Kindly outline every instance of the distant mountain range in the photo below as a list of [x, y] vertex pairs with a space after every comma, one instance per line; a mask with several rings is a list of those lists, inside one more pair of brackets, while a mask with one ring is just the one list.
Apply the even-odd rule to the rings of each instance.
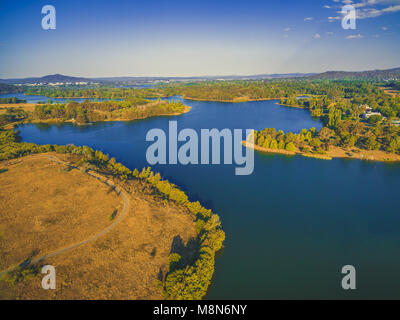
[[42, 77], [7, 79], [0, 79], [0, 83], [21, 85], [32, 84], [70, 83], [79, 83], [83, 82], [92, 83], [139, 83], [151, 83], [161, 81], [193, 81], [216, 80], [255, 80], [281, 78], [293, 78], [316, 79], [362, 79], [385, 80], [400, 79], [400, 68], [392, 68], [394, 69], [363, 71], [358, 72], [340, 71], [329, 71], [322, 73], [299, 73], [277, 74], [265, 74], [242, 76], [235, 75], [227, 76], [211, 76], [189, 77], [111, 77], [95, 78], [73, 77], [59, 74], [49, 75]]
[[339, 71], [330, 71], [318, 74], [311, 75], [306, 78], [313, 79], [362, 79], [383, 80], [387, 80], [400, 79], [400, 68], [392, 68], [394, 69], [380, 70], [374, 70], [357, 72]]
[[70, 82], [68, 83], [90, 82], [95, 82], [93, 79], [67, 76], [59, 74], [56, 74], [52, 75], [47, 75], [43, 77], [22, 78], [8, 79], [0, 79], [0, 82], [8, 84], [36, 84], [43, 83], [41, 84], [58, 83], [63, 83]]
[[190, 81], [213, 80], [244, 80], [246, 79], [251, 80], [260, 79], [305, 77], [314, 74], [293, 73], [291, 74], [266, 74], [243, 76], [232, 75], [228, 76], [209, 76], [187, 77], [110, 77], [94, 78], [72, 77], [59, 74], [49, 75], [42, 77], [22, 78], [4, 79], [0, 79], [0, 83], [13, 84], [17, 84], [21, 85], [26, 84], [39, 84], [62, 83], [78, 83], [82, 82], [93, 83], [103, 83], [108, 82], [119, 83], [136, 83], [163, 81]]

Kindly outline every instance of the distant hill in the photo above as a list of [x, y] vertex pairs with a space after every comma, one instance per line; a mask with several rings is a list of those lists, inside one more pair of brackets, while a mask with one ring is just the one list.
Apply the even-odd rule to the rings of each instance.
[[0, 80], [0, 83], [7, 84], [16, 84], [20, 85], [29, 84], [71, 83], [87, 82], [88, 83], [119, 83], [123, 84], [136, 83], [148, 83], [172, 81], [196, 81], [219, 80], [254, 80], [291, 78], [314, 79], [360, 79], [383, 80], [400, 80], [400, 68], [394, 68], [385, 70], [375, 70], [355, 72], [347, 71], [329, 71], [321, 73], [297, 73], [275, 74], [240, 75], [216, 76], [173, 77], [105, 77], [93, 78], [75, 77], [58, 74], [48, 75], [40, 77], [9, 79]]
[[55, 74], [53, 75], [47, 75], [42, 77], [24, 78], [8, 79], [0, 80], [0, 82], [1, 82], [9, 84], [36, 84], [43, 83], [41, 84], [58, 83], [64, 83], [68, 82], [72, 83], [83, 82], [94, 82], [94, 79], [75, 77], [67, 76], [59, 74]]
[[288, 74], [269, 74], [247, 75], [236, 75], [214, 76], [204, 76], [182, 77], [113, 77], [95, 78], [91, 80], [101, 81], [120, 82], [134, 82], [157, 81], [184, 81], [219, 80], [258, 80], [263, 79], [282, 78], [286, 78], [305, 77], [310, 75], [314, 75], [316, 73], [292, 73]]
[[380, 70], [375, 70], [355, 72], [341, 71], [330, 71], [309, 76], [305, 78], [312, 79], [360, 79], [383, 80], [393, 80], [400, 79], [400, 68], [392, 68], [394, 69]]

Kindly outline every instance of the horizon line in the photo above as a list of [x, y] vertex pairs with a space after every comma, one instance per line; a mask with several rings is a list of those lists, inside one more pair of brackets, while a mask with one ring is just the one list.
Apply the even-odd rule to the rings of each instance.
[[127, 75], [123, 76], [83, 76], [69, 75], [58, 73], [46, 74], [42, 76], [29, 76], [19, 77], [5, 78], [1, 78], [1, 80], [11, 80], [33, 78], [42, 78], [47, 76], [51, 76], [58, 75], [77, 78], [95, 79], [110, 78], [185, 78], [218, 77], [250, 77], [266, 75], [266, 76], [277, 75], [303, 74], [320, 74], [330, 72], [357, 72], [380, 71], [384, 71], [396, 69], [400, 69], [400, 65], [388, 68], [379, 68], [364, 70], [327, 70], [319, 72], [289, 72], [281, 73], [277, 72], [273, 73], [267, 73], [245, 74], [232, 74], [200, 75], [180, 75], [162, 76], [146, 75], [138, 76], [140, 75], [132, 76]]

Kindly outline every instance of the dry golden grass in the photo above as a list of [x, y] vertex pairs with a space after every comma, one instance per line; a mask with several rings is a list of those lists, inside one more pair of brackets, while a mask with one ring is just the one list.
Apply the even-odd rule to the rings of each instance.
[[[0, 298], [41, 299], [161, 299], [161, 289], [157, 287], [157, 280], [161, 271], [165, 274], [173, 240], [179, 238], [185, 244], [196, 236], [194, 218], [185, 210], [172, 204], [164, 205], [152, 195], [143, 193], [141, 183], [132, 181], [124, 184], [123, 188], [129, 195], [130, 202], [128, 211], [119, 224], [98, 239], [62, 254], [46, 259], [43, 263], [55, 266], [57, 273], [57, 290], [45, 290], [41, 288], [42, 274], [6, 289], [3, 283], [0, 287]], [[2, 268], [27, 257], [34, 250], [38, 248], [44, 253], [86, 238], [99, 232], [111, 223], [109, 217], [115, 208], [121, 209], [122, 201], [115, 192], [109, 192], [108, 188], [100, 182], [78, 170], [67, 172], [58, 172], [62, 165], [52, 162], [42, 155], [23, 158], [0, 164], [9, 170], [0, 174], [1, 194], [0, 219], [4, 235], [2, 243], [7, 262], [2, 263]], [[57, 159], [72, 161], [72, 156], [56, 154]], [[9, 191], [16, 193], [9, 196]]]
[[400, 155], [379, 150], [365, 150], [354, 147], [351, 149], [347, 149], [339, 147], [331, 146], [327, 154], [329, 156], [333, 158], [350, 158], [366, 160], [375, 161], [390, 161], [388, 162], [396, 161], [400, 161]]
[[22, 103], [18, 104], [0, 104], [0, 114], [6, 112], [6, 109], [9, 108], [23, 109], [24, 111], [33, 112], [35, 108], [36, 104], [28, 103]]
[[395, 97], [399, 95], [400, 93], [400, 91], [398, 90], [397, 90], [390, 88], [380, 87], [380, 89], [381, 89], [387, 94], [393, 96], [391, 97]]
[[34, 253], [41, 255], [69, 244], [77, 242], [97, 233], [110, 224], [109, 217], [113, 212], [122, 208], [122, 202], [119, 196], [114, 192], [110, 192], [110, 188], [80, 171], [75, 169], [68, 172], [64, 166], [49, 160], [45, 155], [35, 155], [1, 163], [1, 168], [7, 170], [0, 174], [0, 231], [2, 235], [2, 258], [0, 262], [0, 270], [3, 270], [30, 257]]

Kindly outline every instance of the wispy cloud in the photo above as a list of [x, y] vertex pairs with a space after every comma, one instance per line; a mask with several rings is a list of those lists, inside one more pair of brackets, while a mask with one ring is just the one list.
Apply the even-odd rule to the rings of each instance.
[[289, 32], [291, 29], [292, 28], [288, 27], [284, 29], [285, 32]]
[[[363, 0], [357, 3], [351, 0], [344, 0], [338, 1], [333, 1], [339, 4], [333, 7], [337, 10], [337, 13], [341, 14], [341, 8], [343, 5], [350, 4], [356, 8], [356, 15], [357, 19], [362, 19], [375, 18], [386, 14], [398, 12], [400, 11], [400, 0]], [[329, 21], [339, 20], [342, 17], [338, 16], [333, 17], [328, 17]]]
[[354, 35], [350, 35], [345, 38], [351, 40], [356, 39], [360, 39], [364, 37], [364, 36], [359, 33], [359, 34]]
[[321, 37], [322, 36], [318, 33], [317, 33], [313, 35], [313, 39], [320, 39]]
[[309, 22], [307, 21], [312, 21], [313, 19], [313, 17], [307, 17], [303, 19], [305, 20], [303, 21]]

